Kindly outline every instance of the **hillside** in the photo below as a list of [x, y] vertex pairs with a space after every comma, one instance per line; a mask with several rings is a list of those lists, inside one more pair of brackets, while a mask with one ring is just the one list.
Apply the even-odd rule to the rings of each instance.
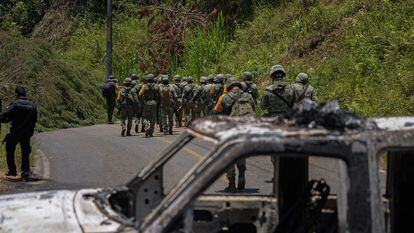
[[[188, 1], [184, 4], [179, 1], [147, 1], [117, 0], [114, 9], [114, 43], [113, 72], [121, 80], [133, 72], [138, 74], [168, 72], [197, 77], [214, 73], [231, 73], [238, 76], [244, 71], [254, 71], [256, 80], [262, 89], [269, 84], [268, 70], [271, 65], [281, 63], [287, 68], [289, 81], [293, 81], [298, 72], [307, 72], [322, 101], [337, 99], [347, 108], [367, 116], [414, 115], [414, 54], [413, 50], [414, 26], [414, 1], [355, 0], [351, 1], [330, 0], [312, 1], [297, 0], [272, 3], [266, 0]], [[69, 127], [95, 123], [104, 119], [103, 102], [98, 89], [104, 77], [105, 37], [105, 0], [86, 1], [88, 5], [80, 5], [75, 1], [16, 1], [6, 0], [0, 7], [1, 18], [0, 27], [0, 78], [2, 85], [0, 94], [4, 98], [12, 99], [12, 87], [19, 83], [27, 86], [33, 99], [40, 105], [40, 130]]]

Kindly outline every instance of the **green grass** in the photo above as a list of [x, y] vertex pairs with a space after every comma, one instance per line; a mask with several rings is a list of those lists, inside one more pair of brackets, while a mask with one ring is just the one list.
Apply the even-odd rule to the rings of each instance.
[[[231, 73], [239, 76], [245, 71], [253, 71], [256, 75], [255, 79], [262, 90], [269, 83], [268, 70], [271, 65], [279, 63], [284, 65], [288, 73], [287, 80], [293, 82], [298, 72], [307, 72], [322, 101], [338, 99], [343, 107], [367, 116], [414, 115], [414, 14], [414, 3], [403, 1], [372, 1], [355, 0], [351, 1], [335, 1], [323, 2], [305, 9], [299, 0], [283, 4], [277, 8], [273, 6], [264, 6], [256, 9], [254, 18], [244, 26], [237, 29], [233, 39], [226, 43], [218, 60], [211, 59], [202, 64], [205, 73]], [[192, 38], [195, 44], [202, 38], [203, 43], [196, 46], [207, 50], [212, 47], [209, 43], [210, 39], [201, 37]], [[188, 66], [185, 58], [182, 69], [198, 76], [199, 71]], [[205, 56], [201, 53], [190, 60], [199, 62]], [[182, 57], [191, 57], [194, 51], [190, 49]]]
[[15, 85], [24, 85], [28, 91], [28, 97], [38, 105], [39, 119], [38, 117], [37, 131], [42, 131], [50, 129], [74, 127], [81, 125], [88, 125], [103, 121], [104, 117], [103, 100], [101, 96], [99, 84], [93, 81], [89, 72], [86, 70], [67, 62], [49, 45], [43, 42], [25, 38], [17, 33], [9, 32], [0, 32], [0, 57], [5, 58], [0, 64], [0, 79], [3, 85], [1, 90], [1, 94], [4, 104], [13, 100]]

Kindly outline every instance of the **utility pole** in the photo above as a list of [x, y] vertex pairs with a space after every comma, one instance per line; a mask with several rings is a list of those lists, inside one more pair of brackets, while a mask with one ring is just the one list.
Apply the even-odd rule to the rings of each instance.
[[112, 54], [112, 6], [113, 0], [107, 0], [107, 36], [106, 41], [107, 39], [106, 54], [106, 73], [105, 77], [107, 81], [108, 80], [111, 74]]

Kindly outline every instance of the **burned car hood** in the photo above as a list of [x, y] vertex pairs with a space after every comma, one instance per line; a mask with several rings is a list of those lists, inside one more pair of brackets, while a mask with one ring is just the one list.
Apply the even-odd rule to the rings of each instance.
[[20, 232], [42, 232], [46, 233], [69, 232], [118, 232], [121, 224], [110, 219], [98, 209], [94, 202], [94, 195], [100, 190], [91, 190], [67, 191], [48, 191], [6, 195], [0, 196], [0, 232]]

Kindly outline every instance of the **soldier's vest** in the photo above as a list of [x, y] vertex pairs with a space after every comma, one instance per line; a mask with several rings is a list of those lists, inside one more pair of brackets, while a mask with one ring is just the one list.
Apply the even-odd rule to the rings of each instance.
[[190, 100], [194, 93], [194, 91], [195, 85], [193, 84], [190, 84], [186, 85], [183, 92], [184, 92], [183, 94], [183, 98], [186, 100]]
[[174, 88], [176, 93], [179, 99], [180, 97], [181, 99], [182, 91], [182, 90], [179, 84], [174, 84]]
[[156, 105], [157, 94], [154, 86], [152, 85], [147, 84], [145, 85], [144, 86], [144, 98], [145, 104], [150, 105]]
[[251, 102], [252, 98], [250, 94], [246, 93], [243, 93], [235, 102], [232, 107], [230, 114], [230, 116], [240, 116], [255, 115], [255, 111], [254, 110]]
[[173, 95], [171, 88], [173, 88], [169, 85], [161, 85], [160, 88], [160, 101], [161, 105], [166, 106], [172, 106], [174, 104]]
[[135, 100], [133, 96], [133, 89], [130, 87], [126, 87], [122, 89], [121, 94], [122, 98], [121, 103], [122, 106], [127, 105], [135, 105]]
[[271, 116], [272, 116], [285, 113], [292, 109], [294, 102], [294, 93], [291, 87], [287, 84], [284, 83], [280, 85], [275, 84], [269, 87], [265, 90], [269, 95], [270, 96], [269, 101], [269, 107], [268, 111]]

